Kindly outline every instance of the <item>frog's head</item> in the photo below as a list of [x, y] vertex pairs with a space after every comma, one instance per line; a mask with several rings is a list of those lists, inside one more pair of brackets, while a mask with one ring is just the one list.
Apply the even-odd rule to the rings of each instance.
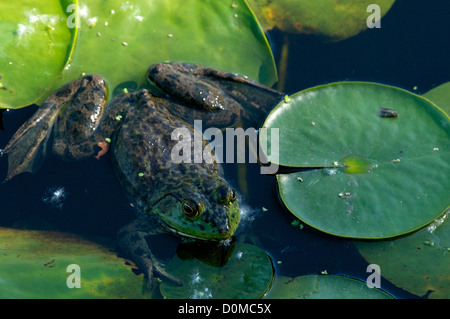
[[151, 213], [157, 214], [165, 227], [181, 236], [207, 240], [225, 240], [231, 237], [234, 233], [240, 221], [240, 208], [236, 196], [235, 190], [226, 182], [217, 176], [213, 176], [199, 180], [189, 180], [181, 181], [178, 187], [167, 193], [154, 204]]

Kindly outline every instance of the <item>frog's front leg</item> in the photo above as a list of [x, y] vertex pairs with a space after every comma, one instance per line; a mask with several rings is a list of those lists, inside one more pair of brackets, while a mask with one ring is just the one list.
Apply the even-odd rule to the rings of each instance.
[[171, 275], [164, 270], [162, 263], [155, 258], [147, 244], [146, 237], [165, 233], [166, 231], [153, 217], [148, 217], [144, 219], [137, 219], [128, 224], [120, 229], [117, 234], [117, 238], [120, 248], [127, 256], [129, 258], [136, 263], [139, 268], [145, 273], [149, 281], [151, 287], [153, 283], [153, 275], [156, 274], [166, 278], [182, 286], [182, 282], [177, 278]]

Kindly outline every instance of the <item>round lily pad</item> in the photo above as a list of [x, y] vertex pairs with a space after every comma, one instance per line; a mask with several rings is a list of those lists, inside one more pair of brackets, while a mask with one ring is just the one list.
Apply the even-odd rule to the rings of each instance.
[[272, 288], [265, 297], [267, 299], [391, 299], [392, 297], [381, 290], [374, 287], [369, 288], [367, 284], [355, 279], [333, 275], [307, 275], [294, 278], [282, 277], [277, 277]]
[[[18, 2], [2, 1], [0, 5], [0, 107], [5, 108], [19, 107], [34, 103], [52, 86], [56, 78], [64, 68], [73, 43], [72, 38], [75, 34], [75, 30], [70, 30], [65, 22], [67, 18], [59, 0], [42, 1], [38, 2], [31, 0], [24, 0]], [[64, 1], [69, 5], [73, 1]]]
[[204, 299], [237, 298], [241, 299], [254, 298], [259, 298], [268, 290], [272, 282], [273, 276], [273, 269], [271, 261], [268, 255], [261, 249], [253, 245], [241, 243], [232, 243], [229, 247], [223, 246], [216, 246], [213, 261], [211, 258], [187, 257], [176, 256], [167, 264], [166, 269], [169, 273], [182, 280], [184, 286], [178, 286], [172, 283], [164, 281], [161, 284], [161, 293], [165, 298], [174, 299], [184, 298], [195, 299]]
[[55, 232], [18, 230], [4, 228], [0, 228], [0, 253], [1, 257], [0, 278], [0, 298], [148, 298], [152, 296], [147, 280], [143, 275], [137, 276], [132, 271], [132, 265], [117, 256], [112, 247], [72, 235]]
[[[297, 93], [278, 105], [268, 116], [263, 126], [268, 132], [260, 135], [260, 144], [270, 161], [281, 165], [299, 168], [315, 168], [288, 174], [278, 174], [277, 178], [281, 199], [289, 210], [302, 221], [322, 231], [339, 236], [358, 238], [385, 238], [401, 235], [421, 228], [440, 216], [449, 207], [450, 181], [448, 174], [450, 167], [450, 119], [444, 112], [426, 99], [399, 88], [371, 83], [351, 83], [342, 82], [316, 87]], [[279, 140], [273, 139], [271, 129], [279, 129]]]
[[426, 296], [429, 298], [446, 299], [450, 298], [450, 264], [449, 260], [450, 256], [450, 212], [447, 212], [425, 228], [412, 234], [391, 240], [377, 241], [354, 241], [362, 256], [369, 262], [379, 265], [382, 276], [397, 286], [419, 296]]

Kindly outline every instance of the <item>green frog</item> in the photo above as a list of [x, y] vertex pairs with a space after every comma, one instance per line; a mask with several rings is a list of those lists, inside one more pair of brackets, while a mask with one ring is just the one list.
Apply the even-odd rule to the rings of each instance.
[[[146, 89], [119, 94], [107, 103], [107, 88], [105, 80], [99, 75], [84, 76], [62, 87], [49, 96], [43, 104], [29, 120], [21, 126], [5, 148], [3, 153], [8, 154], [8, 171], [5, 181], [22, 172], [34, 172], [39, 168], [48, 149], [64, 160], [77, 160], [103, 156], [110, 148], [114, 170], [122, 187], [139, 212], [139, 217], [118, 231], [117, 238], [121, 249], [144, 272], [151, 283], [153, 275], [162, 276], [181, 284], [179, 280], [166, 272], [147, 244], [146, 237], [167, 232], [190, 238], [217, 241], [227, 240], [233, 235], [240, 222], [240, 211], [236, 191], [226, 182], [216, 161], [194, 161], [194, 151], [190, 163], [173, 161], [171, 151], [177, 141], [186, 137], [172, 135], [176, 128], [186, 128], [193, 137], [196, 129], [192, 124], [194, 119], [200, 119], [208, 126], [224, 127], [255, 119], [255, 114], [263, 115], [283, 97], [281, 93], [241, 76], [201, 66], [182, 63], [158, 63], [148, 68], [147, 77], [159, 89], [157, 94], [152, 94]], [[203, 150], [208, 143], [204, 138]], [[194, 147], [193, 139], [190, 146]]]

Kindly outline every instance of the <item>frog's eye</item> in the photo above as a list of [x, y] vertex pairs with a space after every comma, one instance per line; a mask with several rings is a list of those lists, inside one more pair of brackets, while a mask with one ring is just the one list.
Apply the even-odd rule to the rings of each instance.
[[187, 218], [191, 220], [195, 220], [199, 218], [203, 212], [203, 206], [199, 203], [197, 203], [191, 200], [185, 200], [182, 204], [182, 209], [184, 214]]

